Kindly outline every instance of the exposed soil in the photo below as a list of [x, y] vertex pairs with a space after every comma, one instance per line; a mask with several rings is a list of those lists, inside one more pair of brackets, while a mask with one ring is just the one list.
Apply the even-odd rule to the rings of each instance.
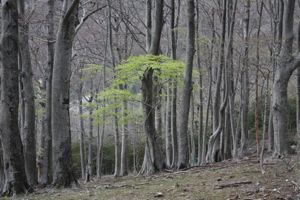
[[164, 199], [177, 200], [181, 199], [188, 200], [226, 200], [245, 199], [243, 200], [258, 199], [269, 199], [267, 200], [285, 199], [289, 200], [296, 199], [297, 189], [295, 171], [295, 158], [291, 157], [283, 160], [267, 160], [265, 166], [266, 172], [263, 176], [260, 170], [258, 159], [255, 157], [250, 157], [237, 162], [229, 161], [222, 162], [200, 167], [195, 167], [185, 171], [173, 172], [167, 172], [147, 177], [139, 176], [137, 177], [132, 175], [124, 178], [114, 178], [111, 176], [106, 176], [99, 180], [94, 180], [89, 183], [85, 183], [81, 182], [79, 188], [75, 188], [58, 190], [48, 188], [44, 189], [36, 189], [35, 193], [19, 198], [34, 200], [39, 199], [47, 200], [53, 199], [57, 200], [61, 199], [66, 200], [129, 200]]

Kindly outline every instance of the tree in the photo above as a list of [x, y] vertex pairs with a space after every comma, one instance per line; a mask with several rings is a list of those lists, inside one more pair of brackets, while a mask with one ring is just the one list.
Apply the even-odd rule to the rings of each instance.
[[54, 53], [55, 36], [54, 29], [54, 8], [55, 4], [54, 0], [48, 0], [47, 28], [48, 33], [47, 42], [47, 57], [46, 82], [46, 102], [45, 121], [44, 130], [42, 133], [42, 142], [41, 146], [43, 154], [41, 158], [41, 173], [39, 178], [40, 184], [45, 185], [51, 183], [52, 177], [52, 139], [51, 126], [52, 94], [52, 79], [53, 75]]
[[249, 89], [250, 91], [249, 84], [249, 32], [250, 10], [250, 0], [246, 0], [245, 2], [244, 0], [244, 9], [245, 11], [243, 21], [243, 40], [244, 44], [243, 61], [243, 68], [241, 72], [241, 125], [241, 140], [240, 155], [243, 155], [245, 152], [247, 147], [248, 137], [248, 121], [249, 99]]
[[193, 63], [195, 51], [195, 4], [194, 0], [187, 0], [188, 26], [187, 44], [186, 59], [186, 66], [184, 76], [183, 102], [182, 104], [180, 128], [178, 138], [178, 151], [179, 153], [178, 158], [178, 162], [177, 167], [180, 169], [188, 167], [189, 163], [188, 146], [188, 134], [187, 136], [188, 127], [189, 113], [191, 97], [192, 87], [192, 77]]
[[29, 188], [25, 171], [23, 149], [18, 124], [19, 93], [19, 89], [18, 85], [19, 81], [18, 64], [18, 52], [19, 48], [18, 31], [18, 19], [17, 0], [6, 0], [2, 2], [2, 25], [1, 52], [1, 63], [2, 67], [1, 72], [1, 98], [0, 109], [1, 113], [0, 122], [0, 133], [3, 150], [3, 154], [5, 170], [5, 184], [1, 194], [9, 195], [26, 193]]
[[[144, 161], [143, 166], [140, 173], [151, 173], [162, 170], [164, 166], [163, 165], [163, 161], [159, 152], [159, 149], [157, 133], [155, 127], [155, 104], [153, 96], [154, 94], [153, 78], [154, 68], [149, 68], [145, 70], [142, 79], [142, 91], [143, 113], [145, 121], [146, 144], [145, 151]], [[151, 37], [151, 42], [149, 50], [149, 53], [153, 55], [159, 55], [160, 47], [161, 34], [163, 26], [163, 9], [164, 5], [163, 0], [156, 0], [155, 16], [154, 26], [152, 30]]]
[[73, 40], [75, 36], [76, 20], [77, 13], [79, 2], [79, 0], [64, 0], [63, 5], [63, 9], [64, 13], [61, 17], [56, 38], [54, 62], [52, 85], [52, 130], [53, 140], [52, 144], [53, 148], [53, 185], [59, 187], [67, 187], [77, 182], [73, 172], [72, 166], [71, 145], [71, 140], [69, 108], [70, 100], [69, 101], [70, 86], [71, 64]]
[[34, 92], [32, 78], [33, 72], [32, 74], [31, 59], [29, 45], [29, 25], [26, 20], [25, 11], [25, 3], [23, 0], [19, 0], [18, 2], [19, 20], [20, 18], [19, 29], [19, 38], [20, 60], [19, 58], [21, 73], [21, 91], [24, 103], [21, 105], [24, 105], [24, 113], [24, 121], [22, 124], [21, 131], [23, 142], [25, 162], [25, 169], [29, 185], [36, 185], [38, 180], [37, 179], [36, 154], [36, 145], [35, 122], [35, 107]]
[[273, 112], [274, 139], [274, 150], [273, 155], [277, 157], [287, 153], [287, 142], [286, 138], [287, 130], [287, 113], [288, 103], [287, 88], [289, 80], [294, 70], [300, 66], [300, 54], [298, 51], [296, 56], [293, 55], [293, 46], [294, 36], [293, 32], [294, 20], [295, 0], [288, 0], [284, 2], [283, 28], [283, 40], [277, 68], [276, 68], [273, 86], [272, 106]]

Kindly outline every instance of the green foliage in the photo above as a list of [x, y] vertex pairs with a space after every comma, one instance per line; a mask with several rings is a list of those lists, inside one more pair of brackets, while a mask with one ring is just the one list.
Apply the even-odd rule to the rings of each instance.
[[[167, 82], [171, 80], [180, 80], [183, 73], [184, 63], [180, 61], [176, 61], [162, 55], [157, 56], [151, 55], [142, 55], [140, 56], [133, 56], [116, 67], [115, 78], [113, 81], [111, 86], [97, 95], [96, 101], [92, 103], [83, 104], [87, 107], [91, 107], [95, 108], [93, 113], [94, 123], [101, 124], [103, 123], [103, 116], [117, 118], [120, 124], [123, 124], [128, 122], [137, 120], [137, 116], [141, 116], [142, 110], [140, 109], [124, 109], [124, 102], [128, 102], [132, 103], [141, 101], [141, 97], [140, 93], [135, 94], [131, 88], [135, 87], [141, 79], [145, 70], [150, 68], [154, 69], [154, 76], [158, 78], [159, 82]], [[97, 72], [102, 67], [95, 65], [88, 65], [84, 70], [85, 73]]]
[[136, 81], [140, 80], [144, 73], [146, 69], [150, 68], [154, 69], [155, 76], [162, 80], [173, 79], [177, 79], [181, 77], [183, 71], [184, 63], [180, 61], [174, 60], [162, 55], [157, 56], [151, 55], [142, 55], [138, 56], [133, 56], [128, 59], [121, 64], [117, 66], [116, 78], [113, 82], [113, 86], [123, 85], [126, 84], [128, 85], [136, 83]]

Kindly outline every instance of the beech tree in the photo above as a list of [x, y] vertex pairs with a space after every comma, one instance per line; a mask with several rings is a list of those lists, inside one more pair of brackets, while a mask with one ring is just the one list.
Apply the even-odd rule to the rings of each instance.
[[295, 57], [293, 54], [294, 30], [294, 20], [295, 0], [288, 0], [284, 2], [283, 27], [283, 34], [282, 47], [280, 53], [277, 67], [275, 71], [275, 75], [274, 79], [273, 88], [272, 104], [273, 114], [274, 138], [274, 156], [280, 156], [287, 153], [288, 147], [286, 138], [287, 128], [286, 124], [287, 120], [287, 116], [288, 100], [287, 91], [288, 83], [292, 74], [294, 70], [300, 66], [300, 54], [298, 51]]
[[186, 60], [187, 64], [185, 69], [184, 78], [184, 84], [183, 101], [181, 113], [181, 118], [180, 129], [178, 137], [178, 148], [179, 154], [177, 167], [180, 169], [189, 166], [188, 143], [188, 134], [187, 136], [189, 116], [190, 102], [192, 90], [192, 77], [193, 63], [195, 51], [195, 4], [194, 0], [187, 0], [188, 25], [187, 48], [186, 56]]
[[70, 102], [69, 97], [71, 69], [72, 48], [75, 35], [76, 21], [79, 0], [63, 0], [63, 14], [60, 21], [56, 38], [52, 85], [52, 124], [51, 124], [53, 139], [52, 145], [53, 149], [53, 185], [60, 187], [65, 187], [69, 186], [77, 181], [72, 168], [71, 143], [70, 120], [69, 110]]
[[15, 58], [18, 58], [19, 42], [18, 17], [17, 0], [6, 0], [1, 2], [2, 4], [2, 34], [0, 46], [1, 50], [1, 99], [0, 108], [1, 112], [0, 123], [0, 133], [3, 150], [3, 154], [5, 170], [5, 182], [2, 193], [7, 195], [27, 193], [29, 186], [26, 176], [24, 162], [23, 148], [20, 135], [18, 123], [19, 93], [19, 85], [18, 60]]

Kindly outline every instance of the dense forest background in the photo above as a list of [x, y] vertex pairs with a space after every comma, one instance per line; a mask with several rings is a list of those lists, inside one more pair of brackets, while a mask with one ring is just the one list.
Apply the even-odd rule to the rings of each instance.
[[201, 0], [106, 0], [2, 0], [1, 76], [0, 159], [0, 192], [5, 196], [29, 191], [37, 185], [67, 187], [81, 179], [87, 182], [104, 175], [125, 176], [129, 174], [148, 175], [164, 171], [174, 171], [230, 159], [234, 162], [251, 155], [259, 157], [261, 173], [265, 173], [264, 158], [269, 157], [282, 159], [287, 155], [296, 153], [299, 129], [300, 63], [300, 43], [299, 2], [295, 0], [213, 0], [209, 1]]

